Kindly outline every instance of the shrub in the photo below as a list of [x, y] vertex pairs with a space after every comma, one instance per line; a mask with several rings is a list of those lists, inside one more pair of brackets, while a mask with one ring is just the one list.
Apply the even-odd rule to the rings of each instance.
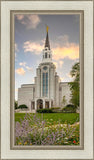
[[52, 110], [54, 113], [58, 113], [62, 112], [62, 109], [59, 107], [53, 107]]
[[20, 105], [19, 105], [18, 109], [27, 109], [28, 107], [24, 104]]
[[38, 109], [37, 112], [40, 113], [53, 113], [52, 109]]
[[66, 113], [76, 113], [76, 107], [74, 105], [70, 104], [69, 104], [61, 110], [63, 111], [61, 112]]
[[53, 111], [54, 109], [57, 110], [61, 108], [59, 107], [52, 107]]

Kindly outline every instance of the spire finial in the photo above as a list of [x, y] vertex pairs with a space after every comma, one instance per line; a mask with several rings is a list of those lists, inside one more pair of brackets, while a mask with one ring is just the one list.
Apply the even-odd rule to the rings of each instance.
[[46, 28], [47, 33], [48, 33], [49, 27], [47, 25]]
[[49, 39], [48, 34], [48, 30], [49, 28], [47, 24], [46, 26], [46, 30], [47, 32], [45, 44], [45, 47], [49, 47], [47, 48], [50, 49]]

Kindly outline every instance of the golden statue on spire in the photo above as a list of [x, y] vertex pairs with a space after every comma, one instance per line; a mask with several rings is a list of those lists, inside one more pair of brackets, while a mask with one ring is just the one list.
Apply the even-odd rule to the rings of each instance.
[[47, 25], [46, 28], [47, 33], [49, 28]]

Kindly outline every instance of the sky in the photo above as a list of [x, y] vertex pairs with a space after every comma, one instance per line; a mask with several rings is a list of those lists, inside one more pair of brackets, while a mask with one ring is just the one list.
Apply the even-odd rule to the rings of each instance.
[[42, 60], [42, 51], [44, 47], [46, 36], [46, 28], [47, 24], [49, 27], [49, 31], [48, 31], [51, 50], [52, 50], [52, 60], [53, 62], [56, 66], [56, 70], [62, 82], [68, 82], [72, 81], [72, 77], [70, 76], [70, 72], [72, 67], [75, 63], [79, 61], [79, 34], [80, 30], [79, 26], [80, 20], [80, 16], [78, 15], [52, 15], [22, 14], [16, 14], [15, 17], [15, 98], [17, 101], [18, 95], [18, 88], [20, 88], [22, 84], [30, 84], [34, 83], [34, 78], [36, 75], [36, 69], [41, 62]]

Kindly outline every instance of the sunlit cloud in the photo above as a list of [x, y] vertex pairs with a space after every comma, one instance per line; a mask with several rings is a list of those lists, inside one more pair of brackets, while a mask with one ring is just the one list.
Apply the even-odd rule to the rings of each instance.
[[68, 58], [72, 60], [77, 60], [79, 57], [79, 44], [74, 43], [70, 42], [69, 43], [69, 39], [68, 35], [63, 35], [62, 37], [62, 35], [58, 37], [56, 43], [54, 43], [52, 42], [53, 60], [58, 60], [66, 58]]
[[24, 75], [25, 74], [25, 70], [22, 68], [18, 68], [18, 70], [17, 68], [15, 72], [20, 75]]
[[33, 52], [34, 54], [38, 54], [37, 55], [41, 53], [44, 46], [42, 45], [39, 44], [41, 43], [29, 42], [31, 41], [26, 41], [23, 46], [24, 50], [24, 52]]
[[24, 66], [25, 67], [26, 66], [26, 62], [20, 62], [19, 64], [20, 66]]
[[59, 47], [53, 48], [53, 58], [54, 60], [58, 60], [66, 58], [68, 58], [72, 60], [78, 59], [79, 57], [79, 45], [77, 45], [73, 43], [72, 44], [70, 43], [69, 45], [65, 47], [66, 46], [62, 47]]
[[26, 66], [26, 68], [28, 71], [32, 71], [32, 67]]
[[35, 29], [41, 21], [40, 17], [37, 15], [24, 15], [18, 14], [20, 15], [16, 15], [16, 17], [20, 22], [22, 24], [26, 26], [26, 28], [31, 29]]
[[26, 62], [20, 62], [19, 65], [22, 66], [29, 71], [32, 71], [32, 67], [29, 67]]
[[16, 17], [18, 20], [22, 20], [24, 17], [24, 15], [18, 14], [20, 15], [16, 15]]
[[57, 69], [58, 67], [58, 63], [54, 61], [53, 62], [56, 67]]
[[55, 65], [57, 69], [62, 69], [63, 63], [64, 63], [63, 60], [59, 60], [57, 61], [53, 61], [53, 62]]
[[[52, 47], [53, 61], [55, 60], [55, 61], [64, 59], [65, 58], [72, 59], [70, 60], [75, 60], [79, 59], [79, 45], [75, 43], [70, 43], [69, 41], [69, 37], [66, 35], [62, 36], [59, 36], [58, 39], [58, 43], [53, 43], [52, 41]], [[37, 54], [37, 55], [41, 54], [42, 51], [44, 47], [44, 43], [43, 43], [44, 41], [39, 42], [41, 43], [37, 42], [26, 41], [25, 43], [24, 41], [23, 49], [24, 47], [24, 52], [32, 52], [33, 54]], [[62, 61], [60, 61], [60, 65], [62, 66]]]
[[61, 69], [64, 62], [63, 61], [59, 61], [59, 66]]

